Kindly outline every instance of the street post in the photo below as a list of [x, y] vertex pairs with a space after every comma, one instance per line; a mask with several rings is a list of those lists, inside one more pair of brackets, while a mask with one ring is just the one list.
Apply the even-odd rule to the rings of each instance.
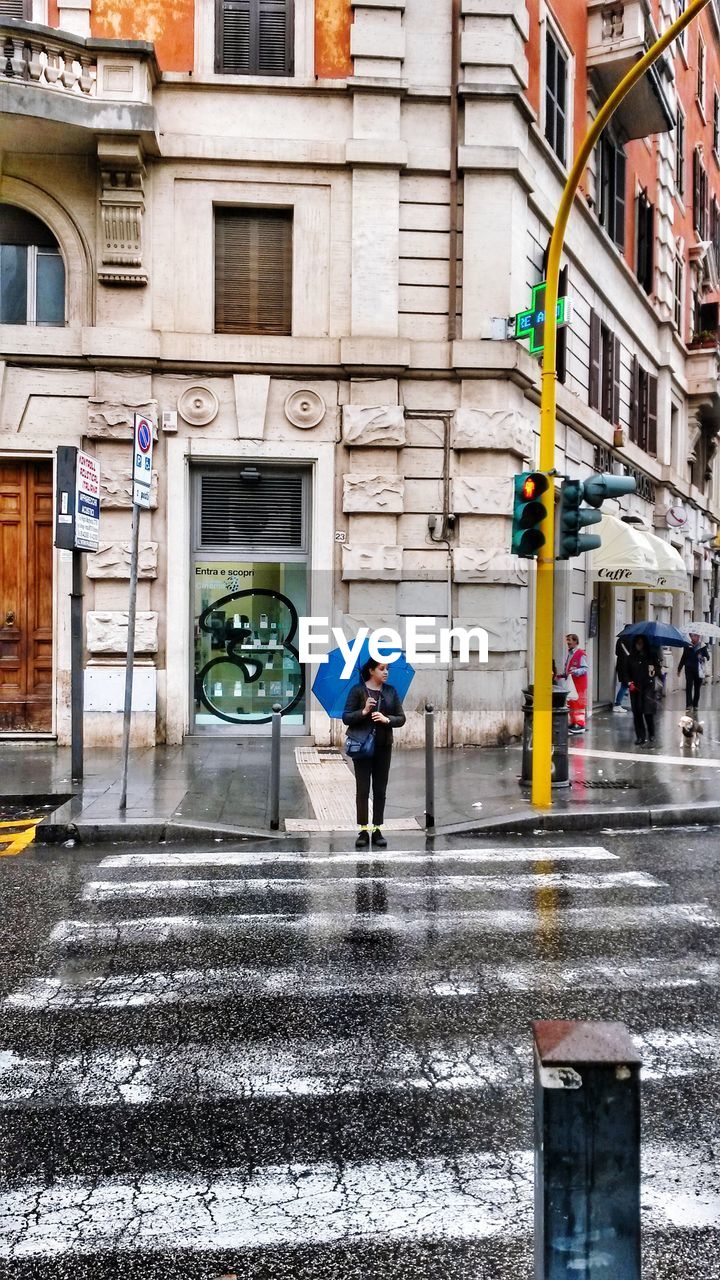
[[55, 546], [72, 554], [71, 609], [71, 775], [73, 782], [82, 783], [84, 772], [84, 725], [83, 612], [83, 553], [99, 551], [100, 474], [97, 459], [73, 446], [58, 446], [56, 460], [55, 505]]
[[152, 465], [154, 425], [151, 419], [139, 414], [134, 414], [133, 466], [133, 491], [127, 649], [123, 728], [122, 763], [122, 782], [119, 808], [124, 811], [127, 806], [128, 769], [132, 714], [133, 674], [134, 670], [136, 610], [137, 601], [140, 513], [143, 508], [150, 509], [151, 503]]
[[[557, 322], [560, 264], [566, 230], [577, 189], [598, 139], [620, 103], [668, 47], [709, 4], [711, 0], [691, 0], [684, 11], [634, 65], [602, 105], [579, 150], [564, 188], [550, 241], [546, 275], [543, 364], [541, 389], [539, 471], [552, 475], [555, 468]], [[538, 556], [536, 587], [534, 662], [534, 701], [532, 802], [539, 807], [549, 807], [552, 802], [552, 678], [554, 598], [554, 504], [549, 503], [546, 518], [541, 527], [545, 542]]]

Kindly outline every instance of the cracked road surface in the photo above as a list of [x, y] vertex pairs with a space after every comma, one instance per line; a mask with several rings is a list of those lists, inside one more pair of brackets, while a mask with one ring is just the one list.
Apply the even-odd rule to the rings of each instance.
[[603, 843], [574, 845], [569, 838], [442, 848], [429, 855], [407, 836], [404, 848], [363, 856], [314, 841], [311, 847], [37, 849], [0, 865], [0, 1277], [10, 1280], [208, 1280], [232, 1275], [253, 1280], [530, 1280], [532, 1274], [532, 1018], [615, 1018], [629, 1025], [643, 1057], [643, 1216], [645, 1280], [720, 1280], [720, 957], [719, 832], [699, 830], [601, 837]]

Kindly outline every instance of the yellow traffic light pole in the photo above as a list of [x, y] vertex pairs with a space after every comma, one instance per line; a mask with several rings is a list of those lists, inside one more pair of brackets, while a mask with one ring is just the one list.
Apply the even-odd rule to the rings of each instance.
[[[560, 263], [567, 225], [577, 189], [593, 149], [605, 127], [620, 103], [664, 51], [711, 1], [691, 0], [687, 8], [633, 67], [602, 106], [580, 148], [565, 185], [549, 246], [545, 300], [544, 344], [540, 417], [540, 447], [538, 470], [551, 473], [555, 467], [557, 311]], [[537, 564], [535, 625], [532, 802], [538, 807], [549, 807], [552, 802], [552, 676], [554, 599], [554, 510], [550, 500], [546, 519], [540, 527], [545, 539]]]

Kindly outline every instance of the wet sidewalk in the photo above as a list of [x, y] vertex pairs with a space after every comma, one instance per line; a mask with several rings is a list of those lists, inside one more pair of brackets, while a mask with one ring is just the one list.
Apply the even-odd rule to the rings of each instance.
[[[0, 807], [10, 811], [24, 799], [23, 811], [49, 814], [46, 821], [56, 839], [75, 827], [84, 839], [180, 837], [184, 834], [268, 833], [270, 740], [189, 739], [181, 746], [134, 752], [130, 762], [127, 811], [120, 813], [120, 751], [87, 751], [83, 787], [74, 788], [70, 779], [70, 751], [52, 744], [7, 742], [0, 745]], [[626, 826], [636, 818], [644, 825], [649, 810], [661, 821], [720, 821], [720, 687], [704, 691], [705, 704], [700, 713], [705, 731], [694, 746], [684, 740], [677, 722], [684, 711], [684, 698], [673, 694], [661, 705], [655, 747], [636, 747], [632, 715], [605, 711], [594, 713], [585, 737], [571, 739], [571, 787], [556, 791], [551, 823], [591, 827], [605, 821]], [[530, 803], [529, 789], [520, 788], [521, 751], [519, 741], [502, 748], [436, 750], [436, 829], [497, 827], [508, 822], [524, 827], [549, 825]], [[422, 750], [396, 751], [388, 795], [387, 818], [398, 823], [415, 817], [424, 826], [425, 761]], [[312, 805], [296, 765], [294, 740], [282, 742], [280, 819], [314, 819]], [[706, 806], [718, 807], [716, 819]]]

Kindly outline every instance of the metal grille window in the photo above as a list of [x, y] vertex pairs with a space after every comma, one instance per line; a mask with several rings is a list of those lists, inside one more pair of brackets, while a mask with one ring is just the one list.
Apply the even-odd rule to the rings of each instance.
[[677, 196], [683, 197], [685, 190], [685, 119], [683, 113], [678, 109], [675, 137], [675, 180]]
[[219, 333], [289, 335], [292, 331], [292, 244], [293, 222], [292, 210], [243, 208], [215, 208], [215, 331]]
[[617, 145], [610, 134], [606, 133], [599, 142], [597, 152], [598, 213], [600, 223], [608, 233], [618, 248], [623, 249], [625, 244], [626, 183], [626, 158], [623, 148]]
[[305, 476], [299, 473], [288, 473], [249, 465], [201, 474], [199, 488], [199, 550], [220, 552], [239, 551], [248, 555], [288, 553], [303, 553], [307, 548], [305, 509]]
[[293, 0], [216, 0], [216, 70], [226, 74], [271, 76], [289, 76], [293, 74]]
[[546, 33], [546, 74], [545, 97], [545, 136], [551, 147], [562, 163], [566, 163], [567, 129], [567, 98], [568, 60], [553, 32], [548, 26]]
[[49, 228], [32, 214], [11, 205], [0, 205], [0, 324], [62, 326], [65, 322], [65, 269], [57, 242]]
[[647, 190], [642, 190], [636, 200], [636, 272], [638, 280], [646, 293], [651, 294], [653, 290], [654, 258], [654, 207], [648, 199]]
[[31, 19], [31, 0], [0, 0], [0, 18], [27, 19]]

